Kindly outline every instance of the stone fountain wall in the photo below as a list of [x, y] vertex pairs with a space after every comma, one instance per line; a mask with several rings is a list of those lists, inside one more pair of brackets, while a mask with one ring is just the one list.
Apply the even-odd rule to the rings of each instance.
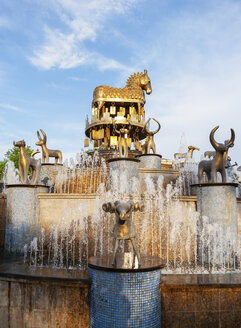
[[5, 234], [6, 220], [6, 195], [4, 194], [0, 194], [0, 249], [4, 247]]
[[43, 328], [52, 327], [85, 328], [89, 328], [89, 302], [88, 298], [89, 282], [61, 280], [55, 281], [48, 279], [43, 279], [39, 280], [28, 278], [22, 278], [14, 277], [8, 278], [0, 276], [0, 328]]

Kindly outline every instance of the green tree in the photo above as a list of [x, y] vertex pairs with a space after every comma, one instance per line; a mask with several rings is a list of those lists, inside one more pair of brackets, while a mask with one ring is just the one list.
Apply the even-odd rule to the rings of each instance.
[[[2, 180], [4, 172], [4, 169], [7, 162], [7, 161], [11, 160], [10, 161], [14, 162], [15, 169], [19, 167], [19, 154], [20, 152], [19, 147], [14, 147], [10, 149], [5, 153], [3, 161], [0, 161], [0, 180]], [[26, 146], [26, 153], [30, 156], [33, 151], [34, 151], [30, 146]]]

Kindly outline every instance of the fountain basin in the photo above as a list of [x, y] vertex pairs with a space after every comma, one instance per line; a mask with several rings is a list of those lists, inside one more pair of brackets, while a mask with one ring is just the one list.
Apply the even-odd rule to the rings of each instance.
[[72, 328], [74, 327], [89, 328], [89, 312], [88, 297], [89, 285], [88, 272], [77, 270], [64, 270], [58, 269], [36, 268], [23, 264], [23, 260], [0, 261], [0, 327], [5, 328], [48, 327], [65, 327]]

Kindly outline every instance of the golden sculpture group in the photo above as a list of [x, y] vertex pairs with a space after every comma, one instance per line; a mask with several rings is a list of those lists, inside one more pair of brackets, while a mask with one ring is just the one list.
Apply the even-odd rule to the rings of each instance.
[[[160, 130], [160, 123], [156, 120], [158, 126], [158, 130], [151, 132], [147, 127], [150, 119], [145, 123], [145, 112], [144, 108], [145, 100], [145, 96], [144, 91], [148, 94], [152, 93], [151, 82], [146, 69], [143, 73], [136, 73], [130, 76], [124, 88], [116, 88], [108, 86], [99, 86], [94, 89], [92, 105], [92, 117], [90, 123], [87, 116], [86, 124], [86, 128], [85, 132], [87, 137], [94, 141], [94, 149], [119, 150], [119, 157], [128, 157], [132, 144], [137, 152], [148, 154], [152, 150], [154, 154], [156, 150], [153, 136]], [[89, 140], [85, 139], [85, 146], [89, 147]], [[146, 138], [144, 145], [139, 141]]]
[[[144, 154], [156, 153], [156, 147], [154, 141], [154, 136], [161, 128], [160, 124], [156, 119], [152, 119], [159, 125], [155, 131], [150, 131], [149, 126], [151, 119], [150, 117], [145, 123], [145, 112], [144, 108], [145, 100], [145, 96], [144, 91], [148, 94], [152, 93], [151, 82], [146, 70], [142, 73], [136, 73], [130, 76], [124, 88], [116, 88], [108, 86], [99, 86], [94, 89], [92, 105], [92, 118], [90, 124], [87, 117], [85, 133], [89, 139], [85, 140], [85, 146], [89, 145], [89, 140], [94, 140], [94, 149], [105, 149], [111, 152], [119, 150], [119, 157], [127, 158], [133, 144], [135, 149], [135, 155]], [[205, 173], [209, 182], [217, 183], [217, 172], [221, 173], [223, 182], [226, 182], [226, 174], [225, 169], [231, 160], [228, 156], [228, 149], [233, 146], [235, 134], [231, 128], [231, 139], [222, 144], [215, 141], [214, 134], [218, 127], [217, 125], [210, 133], [210, 141], [215, 150], [205, 152], [206, 157], [213, 157], [213, 160], [204, 160], [199, 163], [198, 172], [199, 182], [203, 183], [203, 173]], [[39, 153], [39, 150], [34, 151], [30, 158], [26, 153], [24, 140], [14, 143], [14, 145], [20, 148], [19, 168], [22, 183], [28, 183], [28, 173], [29, 167], [32, 168], [32, 173], [29, 179], [30, 184], [36, 184], [40, 173], [41, 163], [33, 158], [35, 154]], [[55, 165], [62, 162], [62, 152], [59, 150], [54, 150], [48, 149], [46, 145], [47, 137], [44, 131], [40, 129], [42, 133], [43, 137], [42, 139], [38, 130], [37, 134], [39, 141], [35, 144], [42, 147], [42, 163], [49, 163], [49, 157], [55, 157]], [[200, 149], [189, 145], [187, 153], [174, 153], [174, 159], [191, 159], [194, 151]], [[140, 141], [145, 139], [143, 146]]]
[[[14, 140], [13, 145], [20, 148], [19, 167], [20, 177], [22, 184], [26, 184], [37, 185], [40, 174], [41, 168], [41, 159], [35, 159], [34, 156], [40, 152], [38, 149], [32, 152], [30, 158], [27, 154], [25, 148], [26, 145], [24, 140], [16, 142]], [[55, 166], [59, 159], [60, 165], [62, 162], [62, 152], [59, 150], [51, 150], [46, 147], [47, 136], [44, 131], [40, 129], [43, 135], [43, 140], [40, 136], [39, 131], [37, 131], [37, 135], [40, 141], [35, 144], [42, 147], [42, 163], [49, 163], [49, 157], [55, 157]], [[31, 173], [29, 175], [29, 168], [31, 169]]]

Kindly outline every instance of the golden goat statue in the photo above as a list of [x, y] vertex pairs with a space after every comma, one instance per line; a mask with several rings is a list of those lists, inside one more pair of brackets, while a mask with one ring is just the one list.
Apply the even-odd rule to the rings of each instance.
[[39, 133], [39, 131], [37, 131], [37, 135], [39, 139], [39, 142], [36, 142], [35, 144], [42, 147], [42, 162], [45, 163], [49, 163], [49, 157], [54, 157], [55, 159], [55, 164], [57, 164], [59, 159], [59, 163], [62, 164], [62, 152], [59, 150], [54, 150], [48, 149], [46, 145], [47, 139], [45, 132], [41, 129], [40, 130], [43, 135], [43, 140], [41, 137]]
[[13, 144], [15, 147], [19, 147], [20, 149], [19, 164], [19, 168], [20, 176], [22, 184], [28, 184], [28, 171], [30, 167], [32, 170], [31, 178], [29, 178], [30, 184], [34, 186], [37, 182], [40, 173], [41, 167], [41, 163], [40, 159], [37, 160], [28, 156], [25, 147], [26, 145], [24, 140], [23, 140], [16, 142], [14, 140]]
[[203, 183], [203, 173], [205, 172], [207, 176], [208, 180], [208, 182], [217, 183], [217, 172], [220, 172], [222, 177], [222, 182], [226, 184], [226, 173], [225, 169], [228, 156], [228, 149], [234, 145], [235, 134], [233, 129], [231, 129], [231, 138], [230, 140], [226, 140], [224, 144], [220, 143], [217, 143], [214, 138], [214, 134], [219, 127], [220, 126], [217, 126], [211, 131], [210, 136], [210, 141], [212, 145], [215, 149], [216, 153], [213, 159], [211, 160], [204, 160], [199, 163], [198, 170], [199, 183]]

